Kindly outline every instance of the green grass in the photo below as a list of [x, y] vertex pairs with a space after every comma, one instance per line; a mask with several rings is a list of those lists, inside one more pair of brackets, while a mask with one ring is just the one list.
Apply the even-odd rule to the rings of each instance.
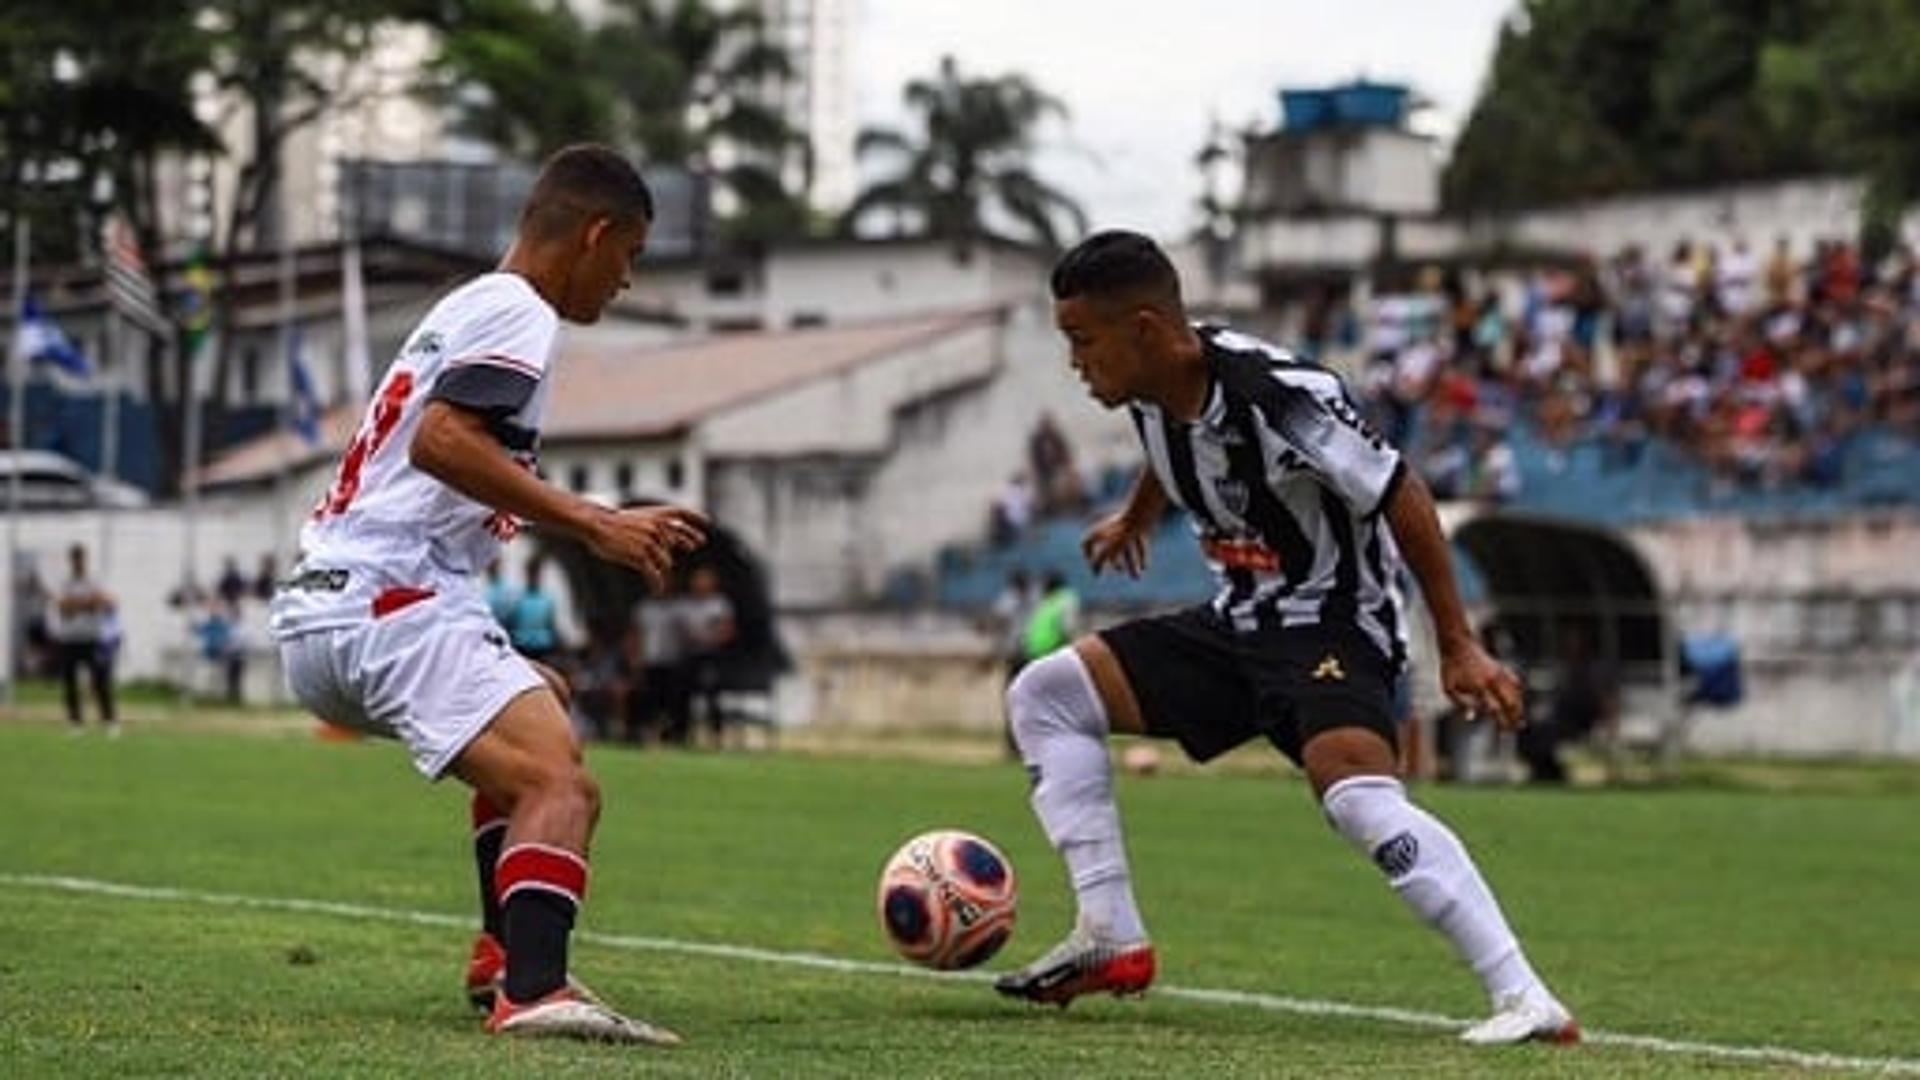
[[[500, 1042], [483, 1036], [457, 993], [465, 930], [0, 885], [0, 1072], [9, 1075], [488, 1075], [570, 1072], [694, 1075], [1320, 1075], [1341, 1074], [1663, 1076], [1734, 1072], [1751, 1066], [1609, 1046], [1471, 1053], [1439, 1030], [1149, 996], [1144, 1002], [1086, 1001], [1063, 1013], [1004, 1004], [978, 983], [911, 979], [581, 943], [574, 967], [604, 994], [689, 1036], [677, 1052]], [[1920, 860], [1912, 834], [1920, 800], [1913, 792], [1775, 793], [1714, 789], [1567, 792], [1426, 789], [1420, 796], [1466, 837], [1541, 969], [1592, 1029], [1871, 1056], [1920, 1056]], [[462, 791], [420, 783], [396, 747], [136, 727], [121, 741], [70, 737], [48, 724], [0, 725], [0, 874], [68, 875], [122, 883], [459, 914], [473, 907]], [[911, 832], [948, 824], [982, 831], [1007, 849], [1022, 877], [1021, 931], [996, 966], [1024, 960], [1065, 928], [1069, 908], [1060, 870], [1029, 816], [1018, 768], [778, 755], [606, 753], [591, 756], [608, 796], [584, 927], [603, 932], [890, 960], [872, 913], [873, 880], [884, 857]], [[1120, 781], [1139, 891], [1162, 956], [1162, 982], [1474, 1015], [1483, 1003], [1444, 945], [1408, 916], [1371, 868], [1328, 832], [1298, 782], [1271, 776], [1175, 775]]]

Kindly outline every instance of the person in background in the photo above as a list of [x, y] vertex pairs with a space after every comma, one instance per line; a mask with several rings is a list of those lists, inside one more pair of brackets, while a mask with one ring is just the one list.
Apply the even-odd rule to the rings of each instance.
[[520, 594], [514, 586], [505, 580], [500, 562], [496, 560], [488, 566], [486, 573], [485, 602], [495, 621], [504, 629], [512, 625]]
[[230, 608], [236, 608], [250, 591], [250, 585], [239, 569], [237, 559], [228, 555], [223, 561], [222, 570], [216, 582], [215, 591], [219, 600]]
[[1049, 570], [1043, 579], [1040, 594], [1027, 621], [1023, 642], [1025, 664], [1031, 664], [1072, 643], [1080, 630], [1080, 605], [1078, 595], [1068, 583], [1064, 574], [1057, 570]]
[[525, 586], [514, 607], [511, 620], [505, 624], [513, 647], [524, 656], [543, 663], [548, 662], [559, 649], [555, 600], [541, 585], [544, 563], [536, 558], [528, 563]]
[[[1014, 567], [1009, 572], [1007, 582], [992, 604], [986, 626], [996, 639], [997, 657], [1004, 674], [1003, 690], [1012, 683], [1026, 663], [1025, 637], [1028, 623], [1039, 598], [1029, 575], [1024, 567]], [[1013, 739], [1011, 726], [1008, 722], [1003, 729], [1006, 753], [1009, 759], [1018, 760], [1018, 749]]]
[[263, 603], [270, 602], [279, 580], [275, 556], [270, 552], [261, 556], [251, 588], [253, 598]]
[[684, 621], [680, 614], [681, 595], [676, 591], [648, 597], [639, 605], [636, 616], [642, 666], [639, 725], [643, 731], [655, 731], [663, 744], [686, 745], [691, 733], [691, 685], [687, 677], [686, 659], [690, 650]]
[[84, 729], [79, 687], [79, 670], [86, 667], [101, 716], [102, 727], [110, 737], [118, 735], [111, 662], [117, 641], [113, 619], [115, 605], [113, 598], [88, 576], [86, 548], [77, 544], [69, 549], [70, 574], [54, 598], [53, 636], [57, 646], [68, 720], [76, 734]]
[[722, 656], [738, 637], [733, 603], [721, 588], [719, 575], [712, 565], [698, 565], [689, 575], [687, 595], [677, 606], [689, 647], [686, 669], [690, 692], [698, 697], [711, 741], [716, 748], [723, 745], [724, 717], [719, 700]]

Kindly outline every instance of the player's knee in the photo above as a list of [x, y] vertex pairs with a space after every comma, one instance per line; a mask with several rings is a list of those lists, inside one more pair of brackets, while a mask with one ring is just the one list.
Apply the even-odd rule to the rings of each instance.
[[600, 784], [592, 774], [582, 768], [576, 770], [574, 781], [578, 797], [587, 809], [591, 821], [597, 823], [602, 809], [602, 790]]
[[1392, 832], [1395, 818], [1394, 808], [1405, 800], [1404, 789], [1396, 779], [1386, 776], [1353, 776], [1332, 784], [1322, 796], [1322, 808], [1330, 827], [1370, 857], [1376, 848]]
[[1081, 661], [1071, 649], [1062, 649], [1026, 665], [1007, 688], [1006, 705], [1013, 736], [1023, 751], [1029, 750], [1034, 742], [1051, 734], [1075, 730], [1092, 730], [1099, 718], [1098, 701], [1092, 694]]

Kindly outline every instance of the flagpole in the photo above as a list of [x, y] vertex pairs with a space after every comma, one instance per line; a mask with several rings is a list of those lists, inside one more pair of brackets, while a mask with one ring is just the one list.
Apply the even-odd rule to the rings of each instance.
[[[119, 427], [119, 388], [122, 354], [122, 324], [114, 307], [110, 301], [106, 307], [105, 354], [102, 358], [98, 378], [103, 400], [100, 474], [110, 483], [118, 479]], [[101, 532], [99, 543], [98, 568], [102, 580], [111, 580], [113, 498], [110, 494], [99, 507]]]
[[[27, 294], [31, 223], [23, 208], [16, 205], [14, 216], [14, 258], [12, 280], [12, 307], [14, 334], [9, 347], [11, 388], [9, 404], [9, 450], [17, 452], [24, 448], [25, 396], [27, 360], [18, 344]], [[23, 673], [22, 626], [19, 612], [15, 610], [20, 594], [18, 564], [22, 463], [17, 463], [9, 472], [7, 506], [6, 578], [8, 623], [7, 629], [7, 668], [4, 680], [0, 680], [0, 693], [9, 707], [14, 704], [18, 677]]]
[[205, 341], [188, 342], [189, 352], [182, 358], [180, 388], [184, 415], [182, 441], [182, 489], [184, 508], [182, 585], [199, 586], [197, 575], [197, 524], [199, 497], [199, 478], [198, 474], [201, 438], [201, 419], [197, 390], [199, 359], [204, 350]]
[[[280, 421], [272, 437], [276, 440], [284, 439], [294, 419], [295, 395], [294, 366], [296, 282], [294, 251], [289, 238], [291, 231], [289, 200], [281, 200], [282, 218], [279, 234], [278, 270], [279, 298], [279, 341], [287, 392], [279, 411]], [[275, 559], [283, 558], [288, 548], [284, 500], [287, 474], [291, 467], [291, 454], [283, 450], [272, 474], [272, 490], [270, 502], [273, 516], [273, 536]]]

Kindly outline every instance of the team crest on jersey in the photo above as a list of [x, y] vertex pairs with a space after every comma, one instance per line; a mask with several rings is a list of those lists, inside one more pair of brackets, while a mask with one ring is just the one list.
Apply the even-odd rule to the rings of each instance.
[[1250, 500], [1250, 490], [1245, 482], [1230, 476], [1221, 476], [1214, 480], [1216, 492], [1223, 506], [1236, 517], [1244, 517]]
[[438, 331], [424, 330], [414, 336], [403, 350], [403, 356], [410, 358], [430, 359], [439, 355], [444, 349], [444, 338]]

